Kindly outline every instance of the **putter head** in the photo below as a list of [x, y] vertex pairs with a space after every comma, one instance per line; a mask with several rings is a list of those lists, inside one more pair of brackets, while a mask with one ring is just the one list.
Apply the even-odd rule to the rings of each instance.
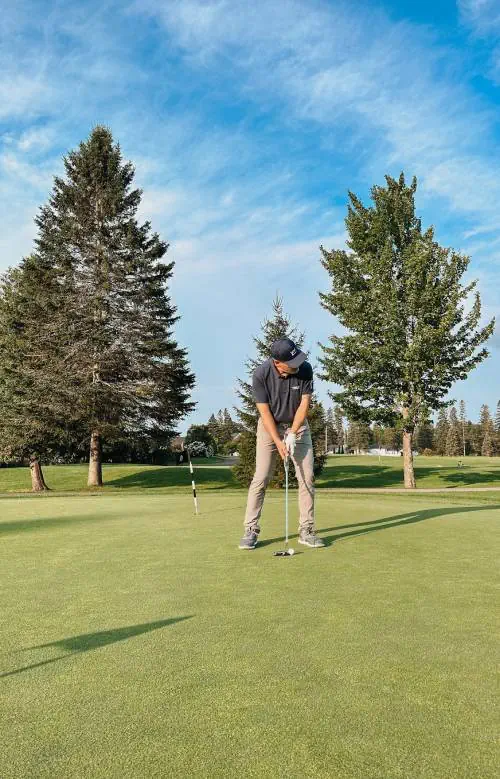
[[285, 549], [287, 550], [282, 550], [274, 552], [273, 555], [274, 556], [284, 557], [293, 556], [295, 550], [291, 549]]

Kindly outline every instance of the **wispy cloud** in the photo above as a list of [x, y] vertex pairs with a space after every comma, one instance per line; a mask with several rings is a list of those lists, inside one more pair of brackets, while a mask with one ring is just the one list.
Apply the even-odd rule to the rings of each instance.
[[[304, 131], [313, 129], [344, 166], [355, 163], [357, 176], [377, 181], [385, 170], [415, 172], [421, 181], [420, 202], [430, 207], [437, 201], [461, 220], [462, 230], [453, 236], [455, 244], [466, 251], [469, 236], [487, 230], [500, 236], [497, 209], [500, 196], [500, 182], [493, 162], [498, 156], [495, 134], [495, 116], [491, 106], [475, 94], [462, 77], [459, 52], [440, 44], [432, 32], [407, 23], [393, 23], [376, 7], [362, 13], [357, 5], [338, 3], [333, 7], [305, 0], [267, 2], [256, 0], [251, 8], [242, 0], [164, 2], [151, 0], [136, 7], [157, 17], [192, 67], [220, 74], [229, 67], [234, 69], [244, 95], [265, 110], [270, 103], [283, 121], [299, 121]], [[478, 20], [487, 12], [487, 3], [476, 2], [469, 9]], [[499, 269], [495, 262], [490, 269], [491, 279], [499, 280]]]
[[[456, 78], [459, 59], [456, 52], [441, 46], [428, 32], [406, 23], [393, 24], [377, 9], [361, 12], [355, 5], [336, 4], [335, 8], [305, 0], [267, 2], [255, 0], [250, 11], [244, 0], [205, 2], [194, 0], [167, 3], [150, 0], [143, 7], [157, 14], [190, 61], [196, 61], [200, 67], [222, 69], [228, 61], [237, 71], [244, 91], [264, 106], [270, 94], [276, 106], [314, 127], [320, 125], [329, 135], [345, 141], [345, 136], [355, 131], [357, 144], [362, 136], [371, 149], [373, 159], [396, 166], [403, 164], [417, 171], [433, 190], [452, 199], [452, 194], [439, 188], [440, 176], [433, 176], [434, 169], [445, 160], [472, 159], [492, 138], [493, 113]], [[347, 138], [347, 153], [353, 152]]]
[[500, 28], [500, 9], [497, 0], [458, 0], [458, 6], [463, 19], [467, 23], [474, 27], [475, 30], [480, 33], [498, 32]]
[[500, 85], [500, 6], [497, 0], [458, 0], [458, 6], [463, 23], [469, 28], [473, 36], [486, 42], [490, 47], [489, 69], [486, 75]]

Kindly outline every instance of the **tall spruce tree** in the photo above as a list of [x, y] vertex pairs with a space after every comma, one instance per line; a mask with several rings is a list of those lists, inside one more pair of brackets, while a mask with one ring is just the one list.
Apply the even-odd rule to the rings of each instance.
[[[253, 397], [252, 386], [252, 376], [256, 367], [270, 357], [270, 349], [273, 342], [282, 337], [290, 337], [300, 348], [304, 341], [304, 333], [300, 332], [297, 327], [292, 325], [290, 317], [285, 313], [282, 299], [278, 295], [272, 303], [272, 317], [264, 320], [260, 335], [253, 338], [257, 356], [246, 361], [248, 380], [239, 380], [237, 393], [242, 405], [236, 409], [237, 416], [242, 426], [242, 432], [238, 441], [239, 460], [233, 471], [237, 479], [243, 486], [248, 486], [254, 476], [256, 449], [256, 433], [259, 414]], [[324, 437], [325, 415], [323, 406], [313, 397], [308, 418], [314, 448], [314, 472], [317, 476], [323, 468], [325, 460], [324, 447]], [[281, 458], [277, 457], [276, 469], [270, 487], [280, 487], [284, 486], [284, 467]], [[293, 467], [290, 471], [290, 484], [296, 484]]]
[[446, 456], [458, 456], [462, 453], [463, 449], [462, 445], [460, 427], [456, 409], [453, 405], [449, 411], [448, 430], [446, 442]]
[[223, 414], [223, 446], [226, 447], [230, 444], [238, 430], [237, 422], [236, 424], [233, 420], [228, 409], [225, 407]]
[[312, 437], [314, 453], [314, 471], [315, 475], [319, 474], [323, 468], [326, 461], [325, 438], [325, 430], [327, 422], [326, 414], [323, 404], [313, 396], [310, 409], [308, 416], [308, 421]]
[[471, 453], [476, 456], [481, 454], [483, 439], [484, 438], [482, 429], [480, 424], [469, 423], [468, 428], [468, 439], [470, 442]]
[[460, 399], [459, 408], [459, 417], [460, 429], [462, 445], [462, 452], [464, 457], [466, 456], [467, 450], [466, 430], [467, 422], [467, 415], [465, 401]]
[[496, 454], [500, 455], [500, 401], [497, 402], [494, 424], [495, 438], [495, 446]]
[[334, 451], [337, 447], [337, 432], [335, 424], [334, 412], [332, 406], [326, 411], [325, 420], [325, 451]]
[[220, 426], [217, 418], [213, 412], [209, 419], [207, 426], [208, 430], [214, 441], [216, 446], [216, 450], [219, 451], [220, 443]]
[[132, 188], [134, 169], [131, 163], [123, 161], [120, 148], [106, 127], [96, 127], [88, 139], [64, 158], [65, 178], [57, 177], [49, 200], [37, 216], [38, 233], [34, 262], [57, 277], [57, 291], [51, 295], [50, 304], [55, 312], [51, 320], [51, 327], [63, 353], [53, 372], [58, 396], [65, 397], [80, 426], [86, 427], [90, 439], [89, 486], [102, 485], [102, 439], [128, 438], [163, 442], [173, 436], [177, 422], [195, 407], [189, 398], [194, 382], [185, 351], [174, 341], [173, 328], [179, 318], [169, 298], [168, 283], [172, 276], [174, 263], [161, 261], [169, 247], [151, 229], [150, 222], [138, 223], [137, 214], [142, 192]]
[[490, 426], [492, 419], [490, 410], [488, 404], [482, 404], [480, 411], [480, 424], [484, 434]]
[[383, 427], [378, 424], [374, 424], [372, 430], [372, 434], [374, 446], [378, 449], [383, 448]]
[[484, 456], [493, 456], [496, 452], [496, 438], [494, 422], [488, 405], [482, 404], [480, 411], [480, 427], [482, 436], [481, 453]]
[[350, 421], [348, 428], [347, 439], [349, 448], [352, 449], [355, 454], [359, 454], [368, 450], [370, 441], [370, 432], [369, 427], [367, 424], [354, 421]]
[[399, 452], [401, 448], [402, 444], [402, 436], [401, 431], [397, 428], [388, 426], [384, 428], [383, 441], [385, 448], [390, 451]]
[[423, 452], [425, 450], [432, 450], [434, 447], [434, 429], [432, 424], [428, 421], [423, 423], [418, 426], [416, 435], [417, 439], [417, 447], [419, 452]]
[[[386, 176], [386, 187], [374, 186], [371, 192], [373, 205], [367, 208], [352, 192], [346, 220], [349, 251], [321, 249], [323, 266], [331, 277], [331, 291], [320, 295], [322, 306], [339, 320], [348, 331], [348, 335], [331, 337], [329, 346], [323, 346], [323, 378], [341, 385], [343, 390], [332, 395], [342, 406], [350, 418], [400, 426], [403, 432], [404, 482], [406, 488], [415, 488], [412, 449], [412, 439], [416, 425], [431, 411], [446, 405], [445, 398], [454, 381], [466, 378], [469, 372], [489, 354], [481, 347], [493, 332], [494, 321], [480, 328], [481, 304], [475, 281], [462, 285], [462, 279], [470, 260], [451, 249], [441, 247], [435, 240], [432, 226], [423, 233], [420, 219], [415, 214], [416, 178], [408, 188], [402, 173], [399, 180]], [[464, 303], [474, 294], [473, 305], [466, 314]]]
[[493, 426], [491, 422], [486, 426], [483, 436], [481, 451], [481, 455], [489, 457], [493, 456], [495, 453], [495, 443]]
[[33, 492], [47, 489], [42, 467], [43, 461], [53, 457], [56, 452], [73, 444], [79, 433], [66, 397], [61, 396], [58, 375], [65, 367], [61, 361], [62, 345], [54, 334], [52, 325], [57, 313], [52, 304], [53, 291], [58, 285], [51, 269], [38, 264], [32, 257], [26, 257], [21, 267], [9, 269], [0, 280], [0, 457], [29, 464]]
[[338, 405], [334, 405], [334, 421], [337, 437], [337, 444], [339, 453], [344, 453], [345, 438], [344, 427], [344, 417], [342, 409]]
[[434, 441], [435, 439], [435, 447], [438, 454], [442, 456], [446, 454], [446, 447], [449, 425], [447, 412], [445, 408], [441, 408], [438, 413], [437, 424], [436, 422]]

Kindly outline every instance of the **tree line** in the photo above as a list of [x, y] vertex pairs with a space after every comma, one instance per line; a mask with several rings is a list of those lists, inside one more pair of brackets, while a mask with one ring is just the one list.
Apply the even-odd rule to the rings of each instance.
[[[103, 456], [149, 457], [167, 450], [181, 420], [196, 407], [190, 397], [195, 381], [186, 350], [174, 338], [179, 315], [168, 293], [175, 264], [165, 259], [169, 245], [137, 216], [142, 192], [133, 186], [134, 172], [107, 128], [98, 126], [78, 148], [64, 157], [64, 177], [55, 177], [51, 195], [36, 217], [37, 233], [33, 252], [0, 279], [0, 461], [31, 463], [33, 489], [45, 489], [42, 462], [87, 456], [89, 486], [101, 486]], [[320, 347], [316, 374], [337, 388], [328, 394], [349, 421], [346, 440], [340, 445], [361, 448], [369, 435], [402, 441], [405, 487], [414, 488], [413, 450], [426, 435], [430, 451], [457, 451], [460, 440], [466, 452], [494, 454], [499, 446], [495, 422], [461, 423], [460, 412], [447, 411], [449, 389], [489, 356], [485, 345], [494, 330], [495, 320], [482, 324], [481, 303], [476, 281], [463, 282], [470, 258], [436, 243], [433, 227], [423, 228], [415, 208], [416, 178], [408, 185], [402, 172], [398, 180], [386, 175], [386, 186], [373, 186], [369, 206], [350, 191], [346, 219], [347, 249], [320, 249], [322, 265], [328, 277], [328, 288], [319, 294], [319, 303], [343, 328], [345, 335], [332, 334]], [[238, 380], [236, 422], [223, 410], [206, 422], [218, 447], [230, 446], [237, 425], [240, 457], [236, 472], [241, 482], [247, 484], [254, 464], [257, 414], [251, 391], [250, 375], [257, 363], [268, 357], [271, 341], [286, 334], [303, 347], [306, 336], [290, 321], [278, 297], [254, 342], [254, 353], [246, 364], [247, 376]], [[315, 397], [310, 416], [317, 474], [325, 458], [325, 425], [334, 434], [336, 423]], [[282, 464], [278, 464], [276, 484], [282, 481]], [[428, 422], [437, 413], [435, 428]]]
[[[494, 417], [486, 403], [481, 406], [479, 421], [473, 422], [468, 418], [465, 402], [461, 399], [458, 409], [455, 405], [440, 409], [436, 421], [425, 421], [416, 428], [414, 439], [414, 451], [426, 455], [439, 455], [456, 457], [469, 456], [500, 456], [500, 400], [497, 404]], [[338, 406], [327, 409], [326, 416], [325, 445], [331, 453], [362, 453], [372, 448], [394, 452], [401, 452], [403, 444], [403, 432], [401, 428], [349, 421]]]

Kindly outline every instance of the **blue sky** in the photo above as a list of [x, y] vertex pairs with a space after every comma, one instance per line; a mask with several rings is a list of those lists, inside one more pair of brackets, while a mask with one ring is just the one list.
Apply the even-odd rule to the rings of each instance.
[[[319, 353], [317, 342], [340, 330], [334, 319], [319, 307], [317, 292], [328, 290], [328, 278], [319, 261], [319, 244], [335, 249], [343, 246], [347, 188], [367, 200], [371, 185], [401, 171], [418, 177], [417, 205], [425, 225], [434, 223], [439, 242], [471, 255], [470, 277], [479, 279], [485, 320], [500, 313], [500, 151], [500, 3], [496, 0], [392, 0], [347, 2], [306, 0], [168, 0], [54, 2], [7, 0], [0, 28], [0, 269], [16, 263], [30, 250], [35, 234], [33, 217], [50, 192], [53, 174], [61, 172], [61, 155], [78, 144], [98, 122], [108, 125], [137, 170], [136, 183], [145, 190], [141, 212], [170, 244], [169, 256], [177, 263], [171, 292], [182, 316], [176, 334], [188, 349], [197, 380], [197, 410], [181, 427], [206, 420], [211, 412], [235, 404], [234, 385], [252, 351], [252, 341], [278, 292], [295, 322], [305, 330], [313, 364]], [[500, 330], [490, 342], [491, 358], [453, 390], [453, 397], [466, 399], [470, 417], [477, 417], [482, 401], [495, 406], [500, 397]], [[327, 400], [327, 386], [317, 380], [319, 398]]]

